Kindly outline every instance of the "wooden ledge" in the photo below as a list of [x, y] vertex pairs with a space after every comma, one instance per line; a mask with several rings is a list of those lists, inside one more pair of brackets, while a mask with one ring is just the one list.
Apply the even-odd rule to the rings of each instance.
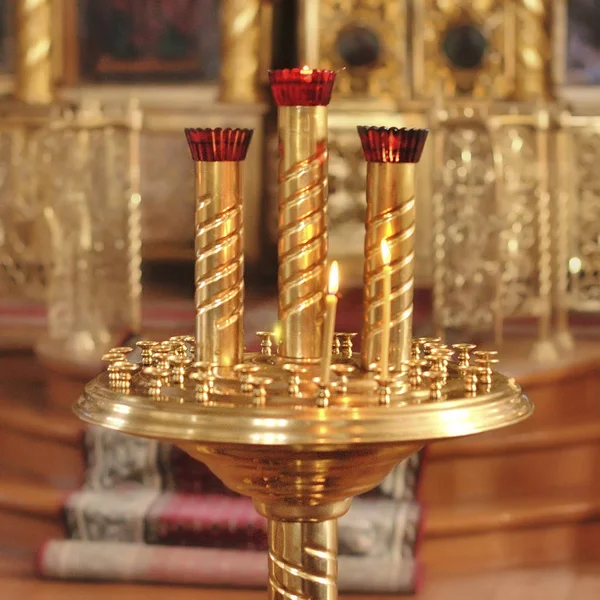
[[600, 518], [600, 498], [597, 493], [587, 491], [571, 490], [567, 493], [546, 498], [542, 501], [538, 498], [513, 499], [475, 504], [464, 504], [459, 507], [437, 507], [430, 512], [426, 520], [425, 533], [427, 538], [445, 537], [476, 533], [486, 533], [490, 531], [544, 526], [556, 524], [589, 522]]

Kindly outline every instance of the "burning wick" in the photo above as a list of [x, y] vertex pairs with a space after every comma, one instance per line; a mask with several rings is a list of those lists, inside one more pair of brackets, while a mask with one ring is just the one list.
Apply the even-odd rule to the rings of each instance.
[[390, 337], [391, 303], [391, 255], [389, 246], [386, 240], [381, 240], [381, 252], [383, 267], [383, 291], [381, 344], [381, 356], [380, 360], [381, 376], [386, 380], [389, 373], [389, 351]]
[[302, 77], [303, 82], [307, 83], [311, 83], [312, 79], [313, 69], [310, 68], [306, 65], [301, 68], [300, 70], [300, 74]]
[[329, 275], [329, 279], [328, 292], [325, 299], [325, 317], [322, 344], [322, 361], [321, 384], [325, 386], [330, 384], [330, 370], [332, 359], [332, 354], [337, 306], [337, 294], [339, 287], [339, 269], [337, 261], [333, 261], [330, 268]]

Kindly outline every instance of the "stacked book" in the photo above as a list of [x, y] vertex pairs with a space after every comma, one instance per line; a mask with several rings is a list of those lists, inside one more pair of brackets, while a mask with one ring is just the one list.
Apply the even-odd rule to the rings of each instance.
[[[232, 493], [205, 467], [174, 446], [92, 427], [87, 431], [85, 441], [86, 474], [83, 486], [66, 498], [63, 512], [67, 538], [47, 541], [40, 550], [38, 563], [39, 575], [59, 579], [111, 580], [241, 587], [263, 587], [267, 580], [267, 522], [255, 512], [251, 500]], [[414, 593], [419, 581], [417, 554], [423, 514], [417, 497], [422, 458], [417, 453], [395, 468], [376, 490], [355, 499], [351, 509], [339, 522], [339, 584], [343, 591]]]

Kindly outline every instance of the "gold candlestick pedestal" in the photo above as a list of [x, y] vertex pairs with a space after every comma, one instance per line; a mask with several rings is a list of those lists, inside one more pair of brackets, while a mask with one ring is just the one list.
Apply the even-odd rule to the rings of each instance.
[[[139, 436], [169, 441], [209, 467], [231, 490], [252, 498], [256, 510], [268, 519], [270, 600], [335, 600], [337, 596], [337, 519], [348, 511], [353, 496], [372, 490], [391, 472], [395, 465], [430, 441], [484, 432], [521, 421], [531, 414], [532, 406], [515, 381], [490, 370], [494, 359], [486, 354], [485, 369], [465, 370], [473, 347], [460, 346], [457, 357], [436, 339], [409, 341], [410, 329], [398, 316], [410, 314], [412, 293], [412, 222], [413, 201], [410, 169], [401, 163], [374, 167], [380, 178], [376, 188], [385, 200], [380, 211], [394, 215], [390, 222], [396, 229], [384, 235], [391, 247], [391, 266], [398, 269], [392, 291], [400, 299], [395, 314], [396, 361], [400, 369], [384, 377], [363, 367], [363, 357], [352, 352], [351, 335], [346, 333], [329, 371], [332, 381], [322, 381], [323, 365], [316, 361], [323, 345], [332, 350], [330, 335], [324, 342], [322, 329], [326, 238], [325, 189], [326, 139], [312, 130], [315, 120], [307, 115], [321, 114], [331, 91], [334, 74], [297, 69], [270, 74], [282, 121], [282, 216], [279, 290], [283, 343], [274, 349], [270, 334], [260, 332], [263, 342], [262, 353], [237, 355], [227, 329], [211, 327], [213, 319], [206, 318], [198, 329], [196, 357], [240, 358], [231, 369], [216, 369], [206, 362], [193, 362], [193, 351], [187, 342], [177, 345], [177, 362], [162, 351], [144, 354], [145, 368], [129, 364], [121, 351], [118, 363], [89, 383], [75, 409], [81, 420]], [[209, 284], [201, 297], [218, 317], [223, 298], [240, 297], [237, 278], [203, 277], [217, 256], [234, 264], [235, 251], [225, 255], [199, 252], [201, 281]], [[231, 182], [220, 170], [210, 187], [199, 180], [201, 210], [211, 215], [235, 205], [226, 189]], [[374, 145], [378, 153], [394, 146], [395, 140], [418, 142], [402, 162], [418, 161], [425, 133], [393, 132], [390, 146]], [[213, 146], [187, 134], [193, 157], [198, 162]], [[217, 229], [205, 239], [214, 242], [224, 233], [235, 234], [234, 220], [229, 228]], [[411, 347], [419, 365], [400, 362], [403, 351]], [[146, 341], [141, 345], [149, 351], [156, 346]], [[291, 138], [286, 129], [296, 127]], [[203, 177], [208, 167], [199, 166]], [[412, 374], [404, 378], [404, 367]]]
[[[363, 367], [367, 369], [381, 361], [382, 328], [384, 303], [390, 302], [390, 353], [387, 362], [392, 369], [399, 370], [402, 363], [410, 358], [414, 278], [414, 249], [415, 215], [414, 169], [421, 156], [428, 132], [420, 129], [409, 129], [358, 127], [367, 166], [367, 205], [364, 278], [364, 315], [362, 335], [362, 353]], [[386, 240], [391, 257], [391, 293], [389, 299], [384, 296], [384, 267], [381, 255], [381, 240]]]
[[195, 266], [196, 360], [230, 367], [241, 362], [243, 355], [243, 303], [244, 299], [243, 220], [243, 200], [241, 162], [245, 159], [252, 135], [252, 130], [230, 129], [186, 129], [186, 135], [196, 167]]

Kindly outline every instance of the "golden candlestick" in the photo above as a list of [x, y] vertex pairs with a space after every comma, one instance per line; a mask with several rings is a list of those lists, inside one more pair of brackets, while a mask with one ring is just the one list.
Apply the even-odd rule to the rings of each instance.
[[16, 95], [18, 99], [30, 104], [50, 104], [53, 99], [53, 72], [51, 52], [52, 42], [52, 0], [19, 0], [15, 3], [16, 13], [17, 35], [17, 76]]
[[[367, 165], [367, 205], [364, 278], [364, 309], [362, 339], [362, 357], [364, 369], [382, 361], [382, 334], [383, 312], [386, 302], [390, 303], [390, 343], [389, 364], [392, 369], [399, 370], [402, 362], [408, 360], [411, 346], [414, 268], [415, 197], [414, 190], [414, 166], [419, 161], [428, 134], [428, 130], [364, 127], [358, 128]], [[389, 267], [391, 271], [391, 292], [387, 300], [384, 294], [384, 266], [381, 260], [381, 242], [386, 238], [393, 260]]]
[[[424, 356], [405, 383], [380, 377], [361, 366], [362, 357], [352, 353], [349, 333], [334, 372], [338, 380], [331, 387], [319, 379], [323, 367], [317, 359], [323, 342], [331, 353], [332, 340], [323, 341], [321, 322], [324, 286], [321, 277], [325, 231], [323, 183], [318, 183], [327, 153], [307, 131], [308, 144], [299, 130], [294, 134], [299, 149], [294, 161], [284, 154], [293, 146], [283, 130], [282, 163], [293, 168], [283, 169], [284, 211], [281, 248], [293, 252], [293, 256], [282, 255], [288, 264], [278, 280], [284, 340], [278, 350], [273, 348], [270, 333], [262, 332], [264, 352], [242, 356], [232, 369], [216, 369], [208, 362], [195, 362], [186, 373], [153, 351], [152, 364], [142, 369], [126, 366], [119, 352], [118, 364], [89, 383], [76, 407], [77, 414], [87, 422], [137, 435], [171, 441], [205, 464], [232, 490], [252, 498], [257, 511], [269, 520], [269, 599], [278, 600], [298, 599], [335, 600], [337, 596], [337, 519], [348, 511], [353, 496], [373, 489], [399, 462], [430, 441], [482, 432], [525, 420], [533, 408], [515, 381], [492, 371], [486, 358], [484, 387], [436, 339], [414, 341], [414, 356]], [[376, 187], [385, 199], [376, 205], [391, 215], [392, 231], [378, 237], [391, 242], [392, 300], [412, 298], [412, 238], [414, 202], [403, 163], [371, 168], [380, 179]], [[323, 102], [322, 91], [303, 84], [298, 71], [270, 74], [278, 105], [293, 109], [279, 112], [283, 122], [291, 126], [293, 111], [306, 115], [304, 103]], [[389, 151], [409, 162], [418, 160], [426, 132], [393, 131], [387, 145], [374, 144], [369, 160]], [[411, 312], [400, 302], [392, 306], [392, 341], [400, 339], [393, 325], [406, 336], [406, 325], [398, 316]], [[238, 292], [237, 280], [229, 280], [230, 289], [217, 286], [204, 296], [208, 303]], [[196, 342], [202, 355], [215, 344], [200, 327]], [[222, 349], [230, 350], [228, 331], [216, 329]], [[223, 189], [211, 196], [220, 211]], [[306, 152], [312, 146], [320, 166]], [[189, 143], [195, 160], [200, 149]], [[181, 355], [181, 365], [193, 357]], [[228, 179], [220, 179], [219, 186], [226, 187]], [[301, 233], [302, 217], [308, 232]], [[327, 83], [317, 77], [317, 88]], [[397, 142], [405, 149], [398, 153]]]
[[186, 129], [186, 135], [196, 168], [195, 265], [196, 361], [215, 363], [229, 368], [243, 360], [243, 304], [244, 298], [243, 221], [243, 193], [241, 163], [245, 158], [252, 136], [252, 131], [243, 129]]
[[[271, 89], [278, 107], [280, 160], [279, 167], [279, 201], [278, 280], [279, 286], [278, 309], [282, 331], [281, 354], [293, 360], [318, 360], [321, 354], [321, 346], [326, 278], [327, 244], [327, 201], [328, 181], [327, 177], [328, 157], [327, 106], [331, 97], [335, 75], [332, 71], [313, 70], [306, 68], [270, 72]], [[305, 335], [306, 330], [314, 331], [314, 335]]]

